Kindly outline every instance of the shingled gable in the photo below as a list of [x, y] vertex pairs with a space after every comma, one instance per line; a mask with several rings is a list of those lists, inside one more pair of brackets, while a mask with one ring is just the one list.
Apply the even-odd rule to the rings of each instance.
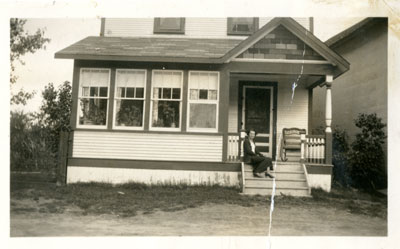
[[[239, 58], [244, 56], [242, 54], [250, 49], [259, 42], [266, 38], [268, 39], [268, 34], [272, 34], [275, 30], [284, 28], [292, 34], [298, 39], [302, 42], [304, 42], [307, 48], [311, 48], [313, 51], [312, 56], [316, 58], [309, 58], [314, 59], [321, 60], [322, 58], [326, 60], [331, 64], [338, 67], [340, 71], [344, 72], [349, 69], [349, 63], [343, 58], [331, 49], [316, 37], [309, 31], [295, 21], [291, 18], [274, 18], [268, 23], [252, 35], [231, 50], [222, 57], [221, 60], [222, 63], [227, 63], [239, 57]], [[289, 59], [294, 59], [294, 57], [292, 58], [289, 57]]]

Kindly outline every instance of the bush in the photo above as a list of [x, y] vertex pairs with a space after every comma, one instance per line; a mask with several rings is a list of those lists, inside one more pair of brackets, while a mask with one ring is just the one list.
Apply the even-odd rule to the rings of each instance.
[[45, 171], [49, 173], [52, 173], [56, 166], [56, 155], [52, 150], [50, 145], [52, 141], [49, 141], [48, 129], [44, 129], [33, 123], [31, 115], [21, 112], [11, 112], [10, 129], [10, 166], [12, 171]]
[[346, 131], [337, 126], [333, 131], [332, 152], [332, 164], [334, 165], [333, 170], [333, 182], [345, 187], [349, 186], [351, 183], [351, 179], [349, 175], [348, 168], [348, 164], [349, 164], [348, 160], [349, 148], [348, 142], [349, 138]]
[[376, 114], [359, 114], [358, 118], [354, 121], [356, 126], [361, 129], [361, 133], [356, 134], [356, 138], [351, 147], [352, 149], [349, 155], [350, 165], [351, 163], [350, 173], [355, 187], [362, 188], [366, 190], [374, 190], [387, 187], [387, 179], [385, 171], [385, 155], [383, 150], [383, 146], [386, 137], [383, 130], [386, 125], [382, 121]]

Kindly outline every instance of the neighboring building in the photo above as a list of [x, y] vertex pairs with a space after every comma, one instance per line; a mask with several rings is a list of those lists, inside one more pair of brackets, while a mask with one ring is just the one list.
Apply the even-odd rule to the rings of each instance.
[[[318, 85], [325, 85], [330, 99], [330, 86], [334, 78], [348, 70], [350, 64], [312, 34], [312, 22], [307, 18], [293, 19], [287, 18], [144, 18], [140, 19], [103, 19], [100, 37], [88, 37], [56, 53], [55, 58], [74, 59], [73, 100], [71, 123], [72, 128], [70, 152], [68, 162], [67, 182], [90, 181], [164, 183], [215, 184], [233, 186], [246, 183], [249, 193], [257, 193], [258, 185], [241, 169], [239, 133], [243, 129], [255, 128], [259, 132], [257, 143], [266, 155], [278, 160], [280, 137], [283, 128], [295, 127], [309, 130], [311, 123], [311, 90]], [[330, 191], [331, 155], [330, 110], [328, 105], [326, 116], [326, 136], [309, 139], [322, 145], [318, 155], [307, 153], [302, 162], [318, 159], [321, 164], [293, 162], [289, 163], [280, 162], [282, 170], [277, 172], [278, 192], [303, 195], [309, 193], [309, 187], [322, 187]], [[298, 85], [292, 101], [292, 86], [295, 81]], [[272, 183], [263, 179], [267, 187]]]
[[[359, 113], [376, 113], [387, 125], [387, 111], [388, 107], [387, 103], [388, 75], [388, 22], [387, 18], [367, 18], [329, 39], [325, 43], [332, 49], [342, 56], [351, 63], [351, 70], [336, 79], [332, 86], [332, 114], [333, 118], [332, 127], [338, 126], [347, 131], [352, 142], [355, 138], [355, 134], [359, 132], [359, 128], [355, 126], [354, 121], [357, 117]], [[323, 115], [324, 111], [325, 93], [324, 89], [315, 88], [313, 95], [313, 128], [316, 129], [320, 126], [324, 126], [324, 119]]]

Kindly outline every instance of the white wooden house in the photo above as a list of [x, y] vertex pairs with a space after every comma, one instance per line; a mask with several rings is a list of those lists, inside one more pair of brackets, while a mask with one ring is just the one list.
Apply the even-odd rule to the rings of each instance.
[[[313, 35], [311, 18], [271, 18], [143, 18], [139, 19], [103, 19], [100, 36], [86, 38], [56, 53], [55, 58], [74, 59], [72, 129], [66, 182], [91, 181], [103, 181], [117, 183], [133, 181], [151, 183], [219, 184], [229, 186], [242, 186], [245, 193], [269, 193], [272, 181], [268, 179], [254, 180], [249, 169], [240, 165], [240, 130], [254, 128], [259, 132], [257, 143], [264, 153], [278, 162], [276, 172], [277, 192], [298, 195], [307, 195], [312, 187], [321, 187], [329, 191], [331, 182], [331, 98], [330, 91], [333, 79], [349, 70], [349, 63]], [[301, 159], [285, 162], [280, 162], [279, 152], [282, 129], [293, 127], [305, 129], [307, 134], [303, 139]], [[326, 89], [326, 136], [318, 137], [308, 133], [311, 124], [312, 88], [323, 85]]]

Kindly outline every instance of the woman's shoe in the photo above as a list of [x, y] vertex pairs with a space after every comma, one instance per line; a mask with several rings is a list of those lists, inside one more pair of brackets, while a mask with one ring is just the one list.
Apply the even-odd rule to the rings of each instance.
[[275, 178], [274, 176], [268, 173], [265, 173], [265, 175], [266, 177]]
[[260, 178], [264, 178], [263, 174], [261, 173], [253, 173], [253, 176], [256, 177]]

